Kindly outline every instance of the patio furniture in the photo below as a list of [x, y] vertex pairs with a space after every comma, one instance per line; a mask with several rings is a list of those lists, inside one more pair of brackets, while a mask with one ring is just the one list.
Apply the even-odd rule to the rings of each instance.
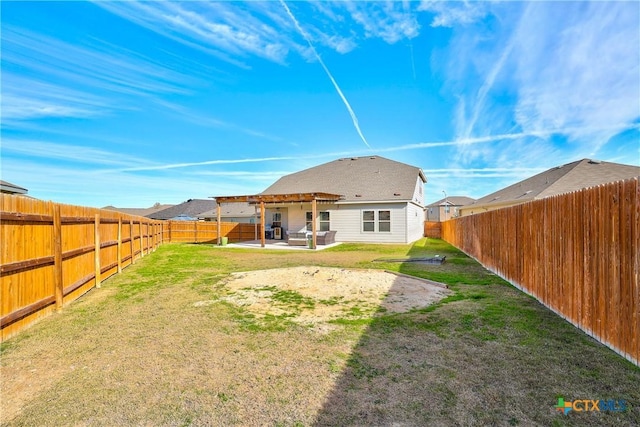
[[[288, 238], [288, 244], [291, 246], [307, 246], [308, 239], [311, 234], [310, 232], [287, 232]], [[331, 244], [335, 242], [335, 237], [336, 231], [317, 231], [316, 234], [316, 245], [326, 245]]]
[[305, 232], [299, 232], [295, 233], [291, 232], [287, 232], [288, 237], [287, 241], [290, 246], [306, 246], [307, 244], [307, 233]]
[[316, 243], [319, 245], [326, 245], [331, 244], [335, 242], [335, 237], [336, 231], [322, 231], [320, 232], [316, 232]]

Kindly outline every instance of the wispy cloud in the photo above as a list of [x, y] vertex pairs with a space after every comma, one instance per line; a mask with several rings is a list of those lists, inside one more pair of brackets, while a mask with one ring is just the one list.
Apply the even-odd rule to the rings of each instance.
[[259, 163], [273, 161], [277, 161], [292, 160], [296, 158], [291, 156], [284, 156], [280, 157], [264, 157], [256, 158], [234, 159], [225, 159], [213, 160], [198, 162], [192, 162], [178, 163], [159, 165], [149, 166], [133, 167], [119, 170], [123, 172], [145, 171], [160, 170], [175, 169], [200, 166], [219, 165], [241, 164], [244, 163]]
[[327, 75], [330, 79], [335, 89], [341, 98], [351, 117], [354, 126], [358, 134], [366, 146], [370, 148], [371, 147], [364, 136], [360, 128], [356, 115], [345, 96], [327, 67], [319, 54], [318, 54], [309, 37], [302, 28], [299, 23], [286, 4], [284, 0], [280, 0], [280, 2], [300, 33], [308, 43], [314, 55], [323, 68]]
[[132, 99], [143, 96], [149, 99], [164, 94], [188, 94], [190, 90], [185, 85], [194, 85], [197, 80], [190, 76], [173, 70], [152, 60], [124, 49], [96, 41], [86, 46], [68, 43], [39, 33], [4, 25], [2, 33], [3, 97], [3, 125], [19, 126], [21, 122], [44, 118], [83, 118], [136, 108]]
[[[437, 14], [453, 28], [455, 36], [449, 49], [460, 54], [451, 57], [447, 71], [449, 88], [460, 98], [454, 124], [461, 141], [477, 135], [507, 133], [538, 134], [541, 139], [516, 141], [510, 144], [493, 144], [489, 146], [459, 146], [453, 158], [462, 166], [471, 166], [478, 162], [518, 165], [546, 160], [560, 162], [586, 157], [597, 158], [606, 144], [618, 133], [634, 128], [640, 114], [640, 52], [637, 47], [640, 31], [637, 18], [640, 6], [633, 2], [600, 3], [534, 2], [507, 7], [502, 3], [478, 4], [478, 10], [475, 2], [457, 3], [453, 9], [462, 9], [458, 15], [433, 2], [425, 2], [421, 8]], [[490, 20], [477, 21], [489, 12], [496, 16]], [[548, 129], [557, 129], [552, 134], [540, 135]], [[557, 145], [558, 140], [565, 141], [561, 150]]]
[[[551, 126], [575, 128], [568, 136], [581, 144], [586, 143], [594, 153], [613, 136], [613, 132], [592, 133], [587, 130], [594, 127], [603, 128], [611, 124], [632, 123], [640, 117], [640, 51], [637, 44], [640, 39], [640, 27], [638, 21], [640, 6], [637, 2], [597, 3], [584, 4], [564, 3], [557, 5], [563, 9], [561, 20], [556, 5], [531, 3], [526, 9], [517, 34], [515, 64], [517, 71], [515, 77], [518, 87], [518, 101], [515, 111], [515, 118], [524, 130], [534, 130]], [[543, 23], [550, 31], [535, 35], [535, 29]]]
[[419, 11], [431, 12], [435, 15], [431, 23], [432, 27], [451, 27], [457, 25], [464, 25], [472, 23], [483, 17], [486, 13], [486, 7], [483, 2], [475, 1], [466, 1], [447, 2], [436, 0], [422, 0], [418, 8]]
[[419, 34], [420, 26], [414, 14], [411, 13], [409, 3], [405, 2], [390, 1], [382, 2], [365, 2], [353, 1], [344, 3], [351, 14], [352, 19], [363, 27], [367, 38], [380, 38], [389, 44], [393, 44], [403, 39], [410, 39], [415, 37]]
[[32, 158], [54, 159], [61, 161], [76, 163], [81, 168], [91, 169], [97, 171], [95, 168], [96, 165], [108, 167], [131, 167], [136, 166], [147, 165], [151, 162], [142, 158], [126, 155], [84, 145], [65, 144], [46, 141], [15, 139], [4, 137], [2, 143], [3, 155], [26, 155]]
[[120, 16], [166, 37], [190, 47], [204, 51], [230, 63], [248, 68], [243, 58], [257, 56], [272, 61], [282, 63], [287, 55], [289, 48], [275, 28], [235, 4], [223, 2], [204, 3], [200, 2], [132, 2], [97, 2], [96, 4]]
[[424, 171], [428, 178], [472, 178], [476, 179], [497, 178], [505, 178], [527, 176], [531, 176], [544, 171], [544, 168], [533, 168], [519, 167], [517, 168], [473, 168], [463, 169], [455, 168], [433, 169], [425, 169]]
[[[216, 159], [197, 162], [190, 162], [136, 166], [117, 170], [111, 170], [110, 172], [120, 171], [125, 172], [179, 169], [216, 165], [228, 165], [252, 163], [259, 163], [289, 161], [315, 160], [324, 158], [331, 159], [356, 155], [370, 155], [373, 150], [357, 150], [330, 152], [316, 154], [245, 158], [231, 159]], [[512, 144], [516, 141], [522, 141], [528, 138], [544, 138], [562, 131], [562, 129], [551, 129], [524, 133], [501, 134], [446, 141], [434, 141], [405, 144], [376, 149], [375, 153], [383, 153], [440, 148], [445, 147], [456, 147], [464, 145], [480, 145], [498, 142], [503, 142], [507, 144]], [[463, 168], [451, 168], [450, 170], [459, 171]], [[640, 123], [632, 128], [640, 129]], [[500, 170], [500, 168], [493, 168], [492, 171]], [[625, 129], [630, 127], [624, 125]], [[209, 172], [198, 172], [205, 174]], [[520, 168], [524, 170], [528, 168]]]
[[157, 104], [169, 110], [174, 113], [173, 118], [179, 117], [198, 126], [228, 129], [236, 131], [259, 138], [277, 142], [281, 142], [282, 138], [265, 133], [219, 119], [213, 116], [195, 112], [181, 105], [175, 103], [164, 101], [157, 101]]

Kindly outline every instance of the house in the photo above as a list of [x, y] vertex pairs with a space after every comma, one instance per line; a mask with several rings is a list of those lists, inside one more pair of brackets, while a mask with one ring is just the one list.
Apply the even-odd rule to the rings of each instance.
[[260, 212], [264, 212], [265, 228], [275, 230], [274, 237], [286, 238], [292, 234], [305, 233], [315, 230], [320, 233], [334, 230], [336, 242], [410, 243], [423, 237], [424, 217], [424, 184], [428, 181], [420, 168], [377, 156], [342, 158], [282, 177], [261, 193], [248, 196], [233, 196], [215, 197], [219, 205], [242, 202], [260, 206]]
[[[226, 222], [246, 223], [253, 224], [257, 222], [259, 217], [259, 212], [257, 212], [256, 206], [248, 203], [229, 203], [221, 206], [221, 221]], [[202, 213], [198, 215], [198, 219], [206, 221], [217, 221], [218, 206], [216, 208]]]
[[11, 183], [6, 181], [0, 180], [0, 193], [20, 195], [26, 195], [28, 192], [28, 190], [24, 188]]
[[175, 205], [169, 204], [165, 204], [155, 203], [152, 207], [148, 208], [121, 208], [115, 207], [111, 205], [104, 207], [102, 209], [115, 211], [131, 215], [140, 216], [147, 216], [154, 213], [169, 208]]
[[431, 204], [430, 204], [425, 207], [425, 220], [431, 222], [441, 222], [459, 216], [459, 209], [463, 206], [467, 205], [475, 201], [475, 199], [464, 196], [448, 196]]
[[216, 203], [214, 200], [206, 199], [190, 199], [182, 203], [144, 216], [152, 219], [163, 220], [186, 220], [184, 219], [195, 220], [204, 212], [210, 211], [216, 207]]
[[640, 176], [640, 167], [596, 160], [584, 159], [553, 168], [483, 197], [469, 204], [459, 208], [460, 215], [464, 216], [515, 205], [556, 195], [576, 191], [584, 188]]

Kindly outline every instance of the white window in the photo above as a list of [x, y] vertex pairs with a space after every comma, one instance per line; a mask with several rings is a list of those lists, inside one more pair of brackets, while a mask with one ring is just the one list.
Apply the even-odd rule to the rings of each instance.
[[[319, 218], [318, 227], [318, 231], [330, 231], [330, 212], [326, 211], [322, 211], [318, 212]], [[306, 212], [306, 231], [312, 231], [312, 225], [313, 221], [312, 212]]]
[[313, 221], [312, 212], [306, 212], [306, 231], [312, 231], [312, 223]]
[[391, 210], [381, 210], [377, 211], [371, 210], [363, 210], [362, 213], [362, 232], [391, 232]]
[[388, 210], [380, 210], [382, 211], [378, 211], [378, 231], [381, 232], [391, 232], [391, 218], [390, 211]]
[[369, 210], [362, 212], [363, 228], [363, 232], [374, 232], [375, 230], [375, 211]]
[[321, 211], [323, 212], [319, 212], [319, 231], [329, 231], [330, 229], [330, 213], [327, 211]]

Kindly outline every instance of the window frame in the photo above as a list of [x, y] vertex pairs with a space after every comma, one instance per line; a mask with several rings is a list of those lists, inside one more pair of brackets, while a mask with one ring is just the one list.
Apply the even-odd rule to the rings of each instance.
[[[392, 211], [391, 209], [363, 209], [361, 212], [361, 233], [391, 233]], [[384, 229], [380, 229], [383, 224]], [[388, 213], [385, 215], [382, 213]]]

